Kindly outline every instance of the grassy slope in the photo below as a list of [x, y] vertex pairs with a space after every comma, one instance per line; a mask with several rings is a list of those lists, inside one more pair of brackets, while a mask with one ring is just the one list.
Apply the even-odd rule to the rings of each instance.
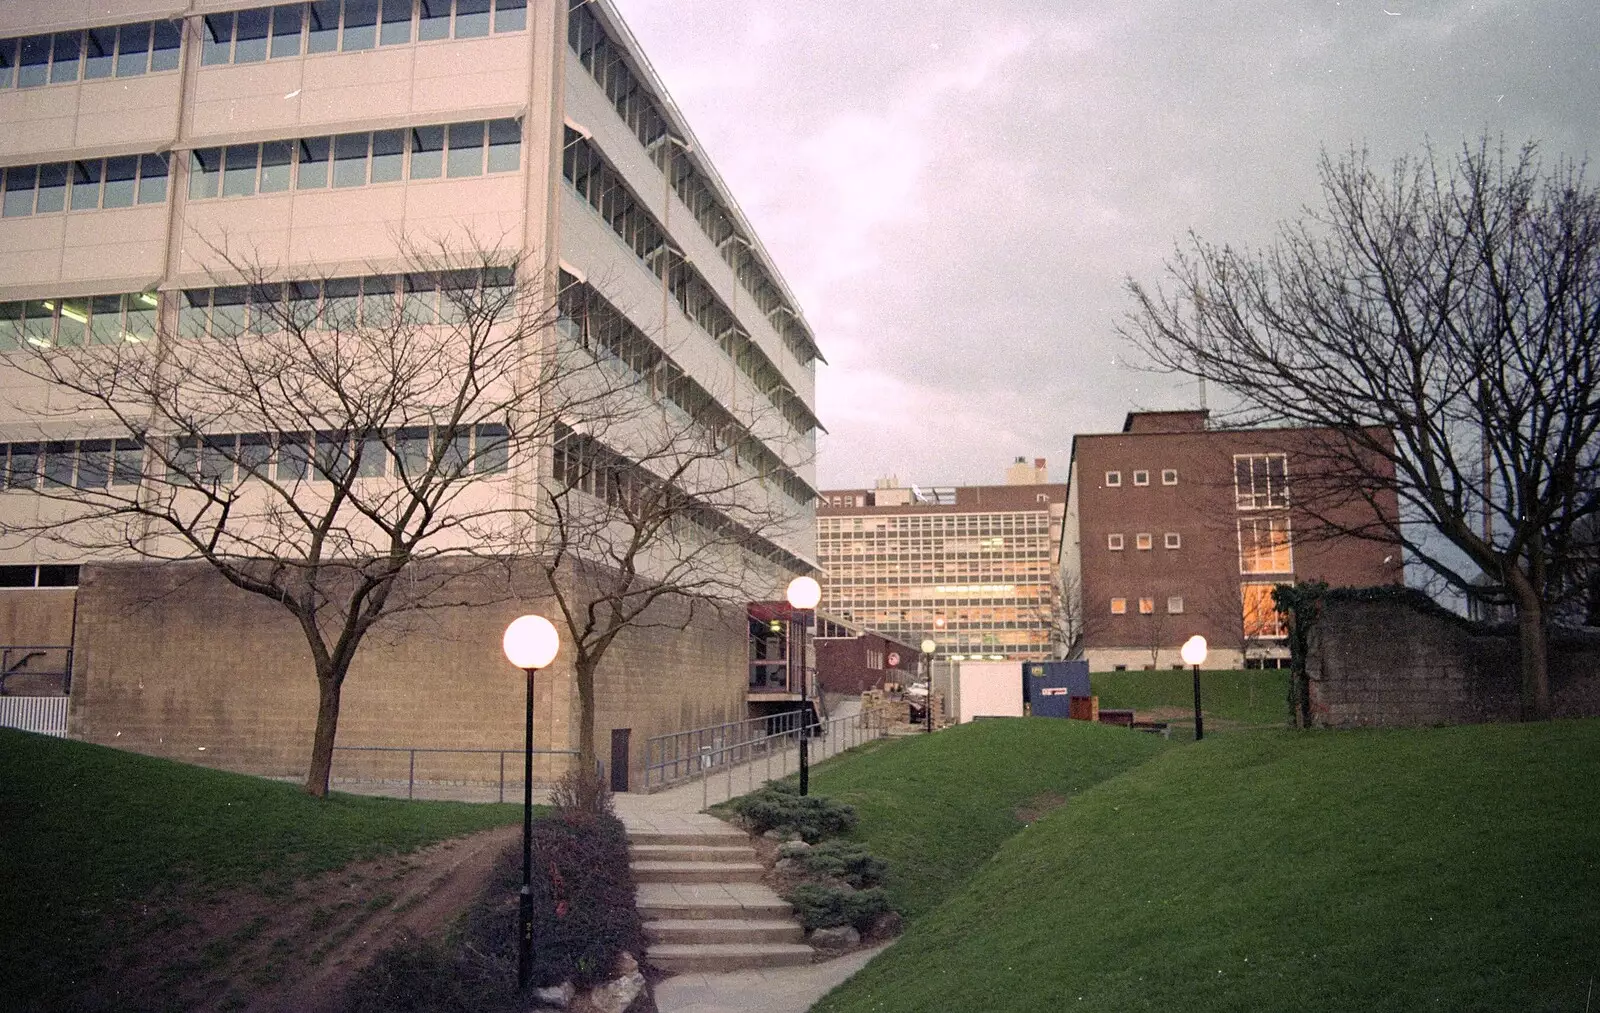
[[1167, 745], [1158, 738], [1114, 728], [1050, 719], [995, 719], [959, 726], [931, 736], [893, 740], [865, 755], [852, 754], [820, 766], [813, 772], [812, 791], [856, 805], [861, 819], [854, 836], [890, 863], [891, 875], [886, 887], [898, 909], [910, 919], [928, 912], [975, 873], [1002, 843], [1025, 826], [1015, 813], [1047, 793], [1066, 798], [1149, 759]]
[[[1288, 718], [1287, 692], [1289, 673], [1285, 670], [1253, 670], [1249, 671], [1201, 671], [1202, 705], [1205, 716], [1246, 725], [1286, 725]], [[1103, 708], [1132, 708], [1143, 711], [1160, 706], [1193, 710], [1192, 672], [1166, 670], [1094, 673], [1091, 677], [1091, 685]]]
[[165, 886], [227, 887], [251, 884], [269, 891], [295, 879], [380, 854], [409, 851], [440, 839], [519, 820], [521, 806], [402, 801], [339, 795], [316, 801], [293, 785], [206, 769], [90, 745], [0, 729], [0, 846], [9, 874], [0, 879], [0, 948], [21, 991], [29, 980], [69, 975], [130, 901], [145, 900]]
[[1011, 841], [981, 876], [815, 1009], [823, 1011], [961, 1009], [1010, 1010], [1494, 1010], [1583, 1011], [1590, 982], [1600, 984], [1600, 795], [1600, 721], [1403, 731], [1234, 735], [1175, 750], [1091, 791]]

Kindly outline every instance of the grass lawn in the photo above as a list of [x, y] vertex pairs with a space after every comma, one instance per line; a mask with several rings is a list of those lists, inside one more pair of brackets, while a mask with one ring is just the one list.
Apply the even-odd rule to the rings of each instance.
[[1081, 722], [1043, 719], [986, 719], [923, 736], [883, 741], [877, 748], [840, 756], [812, 770], [812, 791], [856, 806], [861, 821], [853, 836], [889, 862], [891, 872], [885, 887], [898, 910], [911, 920], [933, 909], [974, 874], [1005, 841], [1026, 826], [1018, 809], [1045, 810], [1104, 780], [1150, 759], [1168, 746], [1159, 737]]
[[[1227, 730], [1244, 726], [1286, 726], [1288, 719], [1287, 697], [1290, 673], [1286, 670], [1203, 671], [1201, 675], [1202, 707], [1208, 730]], [[1191, 671], [1156, 670], [1094, 673], [1091, 677], [1091, 686], [1102, 708], [1130, 708], [1143, 712], [1173, 707], [1192, 715], [1193, 703], [1193, 679]]]
[[305, 795], [298, 786], [202, 768], [91, 745], [0, 729], [0, 848], [8, 867], [0, 891], [0, 946], [17, 996], [47, 981], [69, 981], [101, 945], [123, 911], [168, 887], [211, 889], [244, 886], [274, 891], [297, 879], [381, 854], [409, 851], [445, 838], [520, 820], [521, 806], [406, 801], [339, 795], [320, 800]]
[[1360, 732], [1259, 732], [1175, 748], [1083, 794], [1009, 842], [959, 894], [911, 927], [901, 941], [815, 1007], [818, 1011], [983, 1010], [1521, 1010], [1584, 1013], [1600, 992], [1600, 720]]

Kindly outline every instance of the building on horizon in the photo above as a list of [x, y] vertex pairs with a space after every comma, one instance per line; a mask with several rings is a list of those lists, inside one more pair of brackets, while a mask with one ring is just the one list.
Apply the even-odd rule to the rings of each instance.
[[[754, 565], [771, 579], [751, 597], [778, 597], [790, 576], [814, 569], [816, 343], [795, 298], [610, 0], [335, 0], [270, 4], [117, 0], [95, 4], [16, 0], [0, 26], [0, 371], [13, 396], [0, 409], [0, 468], [10, 459], [0, 509], [27, 511], [38, 482], [103, 483], [110, 454], [117, 482], [153, 466], [136, 440], [110, 440], [91, 417], [65, 425], [31, 416], [4, 353], [21, 349], [127, 341], [157, 347], [165, 334], [201, 334], [256, 318], [253, 304], [285, 298], [381, 315], [434, 311], [441, 287], [505, 284], [490, 268], [461, 278], [416, 272], [414, 243], [506, 251], [542, 281], [560, 312], [551, 332], [589, 335], [639, 376], [638, 392], [700, 424], [710, 410], [722, 432], [741, 433], [734, 465], [760, 475], [760, 491], [794, 519], [788, 530], [752, 534]], [[65, 663], [55, 693], [70, 696], [70, 735], [262, 773], [294, 773], [308, 748], [317, 684], [289, 616], [208, 576], [137, 611], [125, 597], [159, 582], [146, 564], [34, 543], [0, 551], [0, 645], [48, 645]], [[497, 639], [514, 601], [489, 618], [465, 617], [446, 636], [368, 642], [345, 683], [341, 744], [500, 747], [522, 737]], [[596, 738], [631, 729], [636, 747], [647, 735], [744, 718], [747, 708], [746, 623], [696, 616], [690, 630], [635, 632], [601, 668]], [[560, 750], [572, 742], [577, 695], [563, 657], [540, 679], [539, 746]], [[499, 462], [481, 481], [509, 501], [520, 483], [557, 472], [547, 445]], [[262, 436], [260, 468], [272, 467], [278, 436], [206, 432], [205, 452], [244, 457]], [[760, 412], [770, 424], [759, 437], [747, 417]], [[240, 277], [242, 259], [269, 272]], [[629, 448], [604, 448], [614, 466]]]
[[[1304, 500], [1328, 478], [1316, 443], [1327, 431], [1289, 428], [1212, 429], [1206, 410], [1130, 412], [1120, 433], [1075, 436], [1067, 499], [1064, 567], [1068, 614], [1081, 640], [1080, 651], [1095, 671], [1182, 668], [1178, 649], [1194, 633], [1207, 637], [1209, 669], [1287, 666], [1287, 633], [1271, 601], [1276, 585], [1319, 579], [1336, 586], [1372, 586], [1403, 582], [1400, 548], [1378, 540], [1327, 534], [1306, 511]], [[1372, 509], [1353, 499], [1331, 508], [1345, 521], [1376, 519]], [[1375, 498], [1386, 519], [1399, 514], [1392, 490]]]
[[906, 645], [934, 639], [939, 659], [1040, 660], [1058, 657], [1061, 645], [1056, 635], [1060, 565], [1067, 485], [1049, 483], [1046, 459], [1017, 458], [1007, 473], [1007, 484], [983, 486], [901, 486], [897, 479], [880, 480], [875, 488], [822, 490], [817, 516], [817, 554], [823, 570], [821, 610]]

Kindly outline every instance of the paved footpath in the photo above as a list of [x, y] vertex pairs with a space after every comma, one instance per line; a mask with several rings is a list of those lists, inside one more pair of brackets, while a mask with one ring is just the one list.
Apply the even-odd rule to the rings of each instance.
[[[655, 998], [660, 1013], [803, 1013], [831, 989], [843, 982], [891, 943], [818, 964], [723, 973], [686, 972], [666, 980], [656, 987]], [[703, 830], [713, 824], [727, 828], [723, 822], [700, 811], [708, 799], [711, 804], [728, 799], [730, 787], [736, 795], [746, 792], [763, 782], [766, 764], [760, 762], [711, 776], [704, 785], [696, 782], [652, 794], [618, 794], [613, 797], [617, 814], [630, 831], [686, 832]]]

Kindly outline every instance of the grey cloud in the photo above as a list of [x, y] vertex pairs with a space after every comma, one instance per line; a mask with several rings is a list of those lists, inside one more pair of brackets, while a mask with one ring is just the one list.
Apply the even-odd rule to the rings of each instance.
[[[1112, 331], [1126, 309], [1122, 279], [1156, 280], [1163, 260], [1187, 230], [1245, 246], [1268, 242], [1277, 224], [1314, 200], [1318, 152], [1365, 145], [1381, 158], [1419, 150], [1425, 139], [1447, 150], [1485, 130], [1514, 144], [1537, 138], [1549, 155], [1600, 153], [1600, 5], [1592, 2], [1329, 2], [1286, 5], [1178, 0], [1123, 5], [1029, 2], [970, 4], [618, 0], [626, 17], [801, 298], [831, 361], [820, 373], [821, 407], [831, 430], [819, 468], [824, 485], [858, 484], [888, 470], [929, 481], [994, 480], [1014, 453], [1046, 455], [1064, 462], [1072, 432], [1114, 428], [1127, 408], [1193, 400], [1194, 388], [1118, 366], [1128, 353]], [[819, 151], [820, 138], [852, 137], [863, 150]], [[875, 410], [876, 391], [900, 387]]]

